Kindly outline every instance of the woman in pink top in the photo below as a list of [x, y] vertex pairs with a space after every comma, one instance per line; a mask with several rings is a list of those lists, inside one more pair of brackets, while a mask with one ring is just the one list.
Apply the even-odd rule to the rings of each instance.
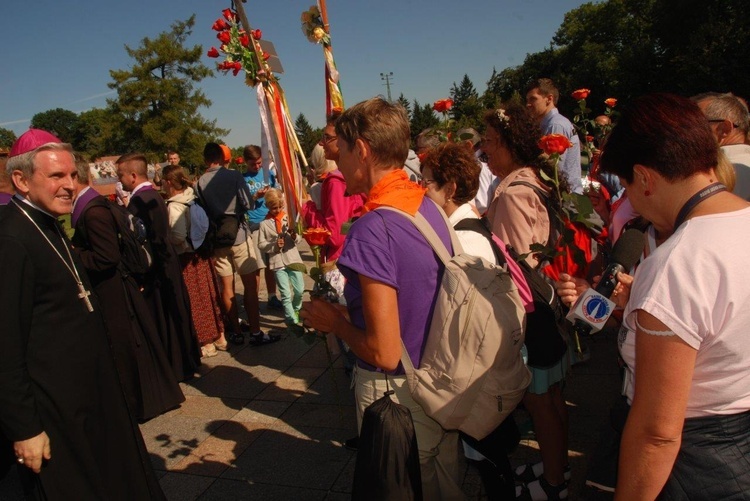
[[[358, 214], [366, 197], [362, 194], [349, 195], [346, 191], [346, 184], [342, 174], [339, 170], [334, 170], [327, 173], [322, 179], [321, 194], [321, 206], [319, 210], [311, 199], [302, 207], [302, 213], [305, 223], [309, 227], [323, 227], [331, 232], [326, 247], [326, 260], [330, 262], [336, 260], [341, 252], [345, 236], [341, 231], [342, 225]], [[328, 117], [323, 137], [320, 143], [324, 149], [326, 160], [338, 161], [339, 153], [336, 143], [337, 136], [335, 130], [335, 124], [341, 113], [336, 111]]]

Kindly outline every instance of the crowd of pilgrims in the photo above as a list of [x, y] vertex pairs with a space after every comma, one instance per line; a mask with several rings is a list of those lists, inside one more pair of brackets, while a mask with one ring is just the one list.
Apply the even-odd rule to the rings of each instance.
[[[144, 223], [153, 264], [144, 274], [130, 273], [120, 263], [123, 250], [112, 206], [89, 185], [89, 164], [76, 153], [76, 186], [71, 218], [73, 252], [83, 267], [103, 315], [110, 348], [129, 411], [141, 423], [179, 406], [185, 399], [178, 383], [192, 379], [202, 359], [244, 344], [262, 345], [279, 341], [282, 331], [263, 332], [260, 327], [259, 283], [264, 272], [269, 309], [278, 309], [289, 328], [310, 327], [337, 336], [348, 371], [354, 372], [358, 419], [376, 396], [385, 370], [400, 402], [418, 408], [401, 384], [399, 336], [417, 367], [442, 266], [408, 220], [376, 207], [393, 206], [411, 214], [421, 213], [447, 243], [440, 211], [453, 227], [465, 219], [481, 219], [493, 234], [551, 277], [563, 302], [569, 306], [592, 284], [607, 262], [607, 253], [626, 227], [644, 229], [645, 250], [635, 278], [622, 273], [613, 297], [619, 311], [610, 321], [610, 329], [622, 322], [618, 343], [625, 376], [623, 395], [613, 411], [622, 417], [619, 427], [605, 426], [611, 447], [587, 474], [588, 485], [628, 498], [739, 499], [748, 485], [748, 416], [750, 387], [739, 382], [747, 376], [750, 348], [738, 341], [750, 293], [740, 285], [746, 274], [739, 252], [750, 244], [746, 187], [748, 112], [741, 98], [709, 93], [692, 101], [667, 94], [643, 96], [625, 110], [589, 172], [582, 177], [580, 142], [573, 126], [556, 109], [558, 93], [549, 79], [540, 79], [527, 88], [527, 107], [511, 104], [487, 112], [478, 128], [459, 131], [460, 142], [440, 142], [440, 131], [424, 130], [413, 146], [402, 109], [376, 98], [329, 116], [320, 141], [310, 155], [307, 176], [309, 197], [299, 213], [305, 227], [322, 227], [330, 231], [324, 250], [324, 274], [349, 311], [317, 300], [303, 304], [303, 265], [296, 222], [289, 220], [273, 165], [265, 165], [262, 149], [251, 144], [243, 149], [244, 173], [232, 169], [228, 147], [210, 142], [204, 149], [205, 173], [193, 180], [173, 150], [155, 178], [149, 179], [147, 158], [135, 152], [117, 160], [117, 204]], [[566, 499], [571, 472], [568, 462], [568, 416], [562, 389], [570, 366], [582, 359], [571, 348], [549, 367], [529, 367], [533, 377], [522, 404], [532, 418], [541, 461], [511, 469], [505, 445], [461, 441], [458, 434], [444, 431], [428, 416], [414, 414], [424, 496], [427, 500], [463, 497], [456, 455], [459, 448], [478, 465], [489, 498]], [[595, 211], [577, 243], [584, 251], [586, 265], [569, 260], [557, 268], [529, 251], [532, 244], [548, 244], [563, 191], [587, 194]], [[556, 168], [539, 149], [542, 135], [563, 133], [573, 145], [558, 161], [559, 187], [551, 184]], [[473, 230], [456, 231], [465, 252], [497, 262], [490, 240]], [[728, 158], [721, 131], [728, 121], [730, 132], [741, 132], [744, 160]], [[230, 241], [201, 252], [207, 219], [229, 234]], [[745, 114], [707, 118], [715, 101], [732, 97]], [[716, 427], [725, 429], [733, 452], [701, 439]], [[717, 183], [723, 184], [691, 205], [678, 222], [678, 212], [694, 194]], [[2, 170], [0, 203], [11, 204], [10, 171]], [[247, 320], [241, 319], [234, 290], [239, 276]], [[702, 463], [711, 465], [712, 479], [695, 473]], [[744, 460], [729, 465], [736, 450]], [[50, 134], [41, 144], [59, 142]], [[341, 226], [355, 220], [347, 234]]]

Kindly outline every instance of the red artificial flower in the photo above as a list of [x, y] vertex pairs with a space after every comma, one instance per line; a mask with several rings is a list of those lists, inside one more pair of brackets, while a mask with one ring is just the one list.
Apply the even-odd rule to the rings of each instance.
[[440, 113], [445, 113], [452, 108], [453, 100], [449, 98], [445, 99], [441, 99], [434, 102], [433, 107], [434, 110]]
[[220, 55], [218, 51], [215, 47], [211, 47], [211, 49], [207, 52], [207, 56], [212, 58], [216, 58]]
[[615, 98], [609, 98], [604, 101], [605, 105], [611, 108], [615, 107], [617, 103], [617, 99]]
[[222, 11], [223, 17], [229, 21], [236, 21], [237, 17], [237, 14], [232, 10], [228, 8]]
[[233, 65], [233, 75], [236, 76], [242, 69], [242, 64], [239, 62], [234, 62]]
[[586, 99], [589, 95], [591, 90], [583, 88], [581, 89], [576, 90], [571, 94], [574, 99], [578, 101]]
[[590, 135], [586, 135], [586, 140], [588, 143], [592, 143], [594, 141], [594, 137]]
[[229, 29], [231, 27], [223, 20], [225, 19], [218, 18], [212, 26], [212, 29], [219, 32]]
[[240, 42], [243, 47], [248, 47], [250, 42], [250, 39], [248, 35], [243, 33], [244, 34], [240, 35], [239, 40]]
[[262, 55], [263, 60], [266, 61], [270, 58], [270, 54], [264, 52]]
[[332, 235], [330, 231], [324, 228], [310, 228], [305, 231], [302, 235], [303, 237], [310, 246], [321, 246], [326, 244], [329, 236]]
[[228, 70], [234, 68], [234, 63], [227, 61], [222, 61], [224, 62], [217, 64], [218, 69], [223, 70]]
[[231, 36], [230, 32], [226, 31], [222, 31], [217, 34], [217, 38], [224, 44], [228, 44], [231, 40]]
[[260, 40], [262, 37], [262, 32], [260, 29], [256, 29], [251, 32], [253, 39], [258, 40]]
[[242, 156], [235, 158], [234, 162], [237, 164], [243, 164], [244, 162], [244, 160]]
[[537, 146], [549, 155], [556, 154], [563, 154], [568, 148], [572, 147], [572, 144], [566, 136], [559, 134], [551, 134], [542, 137]]

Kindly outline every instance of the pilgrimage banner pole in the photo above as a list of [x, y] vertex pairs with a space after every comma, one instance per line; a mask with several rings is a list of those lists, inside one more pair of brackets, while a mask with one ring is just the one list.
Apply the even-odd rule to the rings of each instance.
[[325, 0], [318, 0], [318, 6], [311, 6], [308, 10], [303, 12], [301, 19], [303, 32], [311, 43], [322, 44], [325, 62], [326, 115], [329, 115], [333, 110], [344, 110], [344, 101], [340, 86], [340, 75], [336, 67], [330, 34], [330, 28]]
[[[300, 161], [306, 163], [293, 127], [288, 117], [289, 113], [283, 91], [276, 78], [268, 61], [272, 55], [264, 51], [260, 42], [262, 35], [261, 30], [252, 30], [242, 2], [238, 1], [233, 3], [234, 9], [225, 9], [221, 18], [214, 23], [213, 28], [218, 32], [217, 37], [221, 43], [220, 50], [227, 56], [224, 62], [216, 64], [225, 74], [231, 71], [235, 76], [243, 70], [246, 84], [251, 87], [257, 87], [258, 100], [262, 129], [277, 169], [278, 177], [284, 193], [288, 215], [294, 220], [298, 220], [302, 205], [307, 198]], [[219, 50], [213, 47], [208, 52], [209, 57], [220, 57]]]

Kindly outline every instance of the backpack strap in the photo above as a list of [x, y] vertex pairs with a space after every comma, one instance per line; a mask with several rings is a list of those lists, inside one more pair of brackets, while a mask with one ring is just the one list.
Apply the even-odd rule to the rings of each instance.
[[549, 197], [547, 193], [543, 191], [540, 187], [532, 183], [525, 181], [514, 181], [507, 186], [517, 186], [522, 185], [531, 188], [538, 196], [547, 207], [549, 201]]
[[[547, 243], [548, 244], [554, 240], [555, 223], [552, 216], [553, 212], [550, 206], [550, 199], [548, 194], [538, 186], [532, 183], [525, 181], [514, 181], [507, 186], [525, 186], [532, 189], [535, 192], [542, 202], [547, 212], [549, 221], [549, 233]], [[557, 231], [563, 231], [558, 226]]]
[[[399, 209], [387, 206], [381, 206], [374, 210], [386, 210], [398, 213], [411, 221], [425, 238], [431, 246], [444, 265], [447, 266], [452, 257], [440, 238], [430, 224], [421, 213], [417, 212], [415, 217]], [[401, 362], [410, 383], [410, 387], [414, 387], [415, 368], [407, 351], [402, 338], [401, 341], [402, 347]], [[462, 254], [463, 250], [455, 232], [443, 210], [433, 201], [430, 198], [430, 202], [434, 203], [442, 217], [449, 231], [452, 245], [454, 251], [454, 255]]]
[[467, 218], [460, 221], [454, 226], [454, 230], [461, 231], [472, 231], [481, 234], [489, 241], [496, 259], [499, 266], [504, 266], [507, 262], [503, 253], [499, 248], [493, 238], [493, 234], [488, 227], [486, 218], [477, 219], [473, 218]]
[[[380, 206], [375, 210], [386, 210], [398, 213], [412, 222], [424, 237], [433, 249], [444, 265], [448, 264], [452, 257], [440, 238], [430, 224], [421, 213], [417, 212], [415, 217], [399, 209], [387, 206]], [[445, 223], [449, 231], [451, 240], [451, 244], [454, 250], [454, 255], [463, 254], [463, 249], [447, 217], [441, 208], [435, 204]]]

